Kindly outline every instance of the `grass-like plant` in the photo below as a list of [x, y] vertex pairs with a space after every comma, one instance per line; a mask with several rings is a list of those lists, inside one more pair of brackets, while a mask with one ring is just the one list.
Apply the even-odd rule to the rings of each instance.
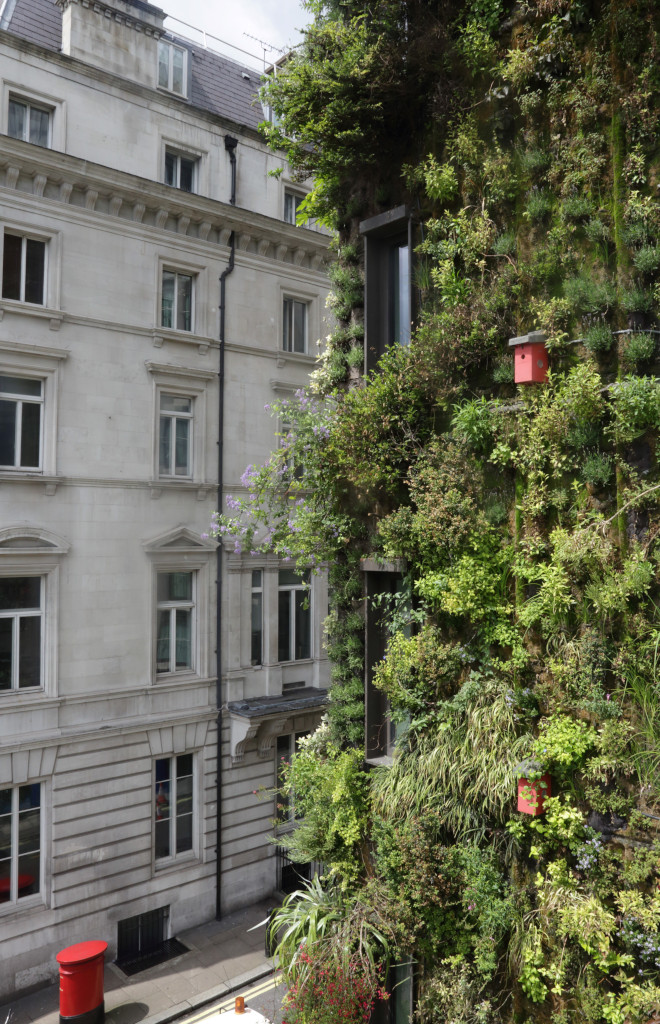
[[641, 332], [628, 335], [625, 343], [622, 361], [625, 370], [634, 370], [639, 363], [645, 362], [651, 359], [655, 353], [656, 347], [656, 337], [651, 334]]

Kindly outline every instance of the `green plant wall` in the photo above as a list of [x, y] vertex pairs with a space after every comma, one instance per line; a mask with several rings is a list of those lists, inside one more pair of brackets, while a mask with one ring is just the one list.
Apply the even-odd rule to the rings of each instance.
[[[660, 506], [657, 437], [660, 424], [660, 146], [660, 12], [654, 2], [528, 2], [326, 4], [318, 0], [306, 43], [267, 89], [282, 122], [267, 132], [303, 175], [317, 175], [309, 209], [336, 229], [335, 328], [310, 389], [287, 404], [286, 419], [295, 427], [267, 466], [250, 470], [251, 495], [232, 520], [220, 517], [217, 526], [306, 564], [331, 566], [332, 605], [327, 644], [335, 665], [328, 728], [315, 740], [314, 756], [325, 768], [296, 852], [323, 849], [318, 802], [335, 800], [346, 777], [340, 751], [362, 744], [363, 616], [361, 555], [406, 560], [401, 600], [380, 608], [390, 647], [375, 676], [402, 734], [393, 766], [351, 775], [360, 794], [360, 821], [342, 836], [340, 857], [329, 856], [326, 895], [336, 893], [339, 920], [351, 921], [350, 944], [375, 996], [382, 981], [362, 947], [357, 921], [367, 922], [374, 960], [415, 964], [418, 1021], [508, 1024], [588, 1022], [646, 1024], [660, 1013], [660, 626], [658, 572]], [[363, 327], [361, 219], [405, 201], [418, 223], [415, 281], [420, 312], [410, 347], [390, 349], [366, 380], [359, 374]], [[544, 330], [551, 370], [545, 383], [515, 386], [509, 338]], [[516, 811], [516, 781], [547, 776], [553, 788], [541, 815]], [[304, 1013], [292, 998], [291, 1024], [324, 1020], [306, 1000]], [[314, 954], [341, 971], [336, 942], [327, 941]], [[296, 953], [282, 951], [288, 979], [296, 985]], [[295, 480], [285, 471], [292, 457], [304, 470]]]

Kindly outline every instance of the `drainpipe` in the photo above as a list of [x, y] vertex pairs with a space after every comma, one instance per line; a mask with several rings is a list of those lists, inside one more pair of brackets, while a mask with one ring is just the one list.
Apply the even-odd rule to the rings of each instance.
[[[222, 644], [221, 640], [222, 618], [222, 541], [217, 546], [216, 559], [216, 710], [217, 714], [216, 783], [216, 919], [221, 919], [221, 891], [222, 877], [221, 854], [222, 818], [222, 669]], [[218, 448], [218, 481], [217, 508], [220, 513], [223, 509], [224, 404], [225, 362], [226, 284], [226, 278], [234, 271], [235, 248], [235, 233], [233, 230], [230, 237], [230, 251], [228, 264], [220, 276], [219, 329], [219, 375]], [[231, 206], [236, 204], [236, 155], [237, 139], [226, 134], [224, 142], [231, 164]]]

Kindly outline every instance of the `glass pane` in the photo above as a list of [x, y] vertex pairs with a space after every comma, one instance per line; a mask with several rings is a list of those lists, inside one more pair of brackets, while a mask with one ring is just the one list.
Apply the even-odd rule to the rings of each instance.
[[192, 754], [178, 756], [177, 761], [177, 778], [182, 779], [193, 775], [193, 758]]
[[170, 672], [170, 611], [161, 611], [158, 613], [157, 644], [156, 658], [157, 660], [157, 672]]
[[[9, 859], [5, 858], [0, 858], [0, 904], [9, 901], [11, 893], [10, 888], [11, 881], [10, 876], [11, 863]], [[2, 824], [0, 821], [0, 848], [2, 845]]]
[[39, 609], [41, 598], [41, 577], [8, 577], [0, 579], [0, 610], [31, 609]]
[[17, 881], [18, 895], [19, 899], [40, 892], [40, 853], [38, 851], [23, 855], [18, 857], [18, 877]]
[[284, 221], [290, 224], [295, 224], [295, 205], [294, 196], [290, 193], [285, 193], [284, 214]]
[[31, 853], [39, 850], [40, 846], [40, 811], [38, 807], [36, 809], [20, 812], [18, 823], [18, 848], [19, 854]]
[[20, 466], [28, 468], [38, 468], [40, 464], [40, 433], [41, 405], [36, 403], [22, 402], [22, 422]]
[[156, 821], [169, 819], [170, 815], [170, 781], [156, 782], [155, 805], [155, 813]]
[[261, 588], [262, 584], [262, 570], [252, 570], [252, 588]]
[[193, 818], [192, 813], [177, 817], [176, 830], [176, 852], [181, 853], [192, 849], [193, 845]]
[[195, 161], [182, 157], [180, 159], [180, 173], [179, 188], [188, 192], [192, 192], [194, 183], [194, 173]]
[[26, 139], [26, 119], [27, 109], [26, 105], [11, 99], [9, 101], [8, 135], [14, 138], [21, 139]]
[[40, 807], [41, 799], [41, 787], [39, 782], [19, 787], [19, 811], [27, 810]]
[[169, 56], [170, 48], [168, 43], [159, 42], [158, 57], [158, 86], [164, 88], [168, 88], [169, 82]]
[[176, 609], [176, 644], [175, 649], [176, 669], [178, 670], [192, 667], [192, 615], [190, 610], [184, 609]]
[[306, 352], [306, 305], [301, 302], [294, 302], [293, 307], [294, 323], [293, 327], [294, 333], [294, 351], [301, 353]]
[[19, 688], [41, 686], [41, 615], [35, 616], [22, 616], [19, 621]]
[[160, 397], [160, 407], [162, 411], [168, 411], [180, 413], [191, 413], [192, 409], [192, 399], [185, 397], [162, 393]]
[[30, 110], [30, 126], [29, 141], [36, 145], [47, 147], [49, 143], [49, 112], [41, 109], [32, 107]]
[[11, 811], [12, 789], [5, 789], [0, 791], [0, 815], [8, 815]]
[[251, 665], [262, 665], [262, 595], [260, 592], [251, 594]]
[[172, 47], [172, 91], [179, 93], [183, 93], [184, 51], [176, 47]]
[[296, 643], [295, 658], [296, 660], [309, 658], [311, 649], [310, 639], [311, 633], [310, 594], [306, 591], [295, 591], [295, 631]]
[[42, 381], [29, 378], [16, 377], [0, 374], [0, 393], [31, 397], [41, 397], [42, 393]]
[[176, 812], [178, 816], [192, 813], [192, 795], [193, 781], [191, 776], [188, 776], [177, 781], [177, 807]]
[[191, 320], [192, 306], [192, 276], [178, 274], [177, 277], [177, 328], [180, 330], [190, 331], [192, 328]]
[[176, 169], [177, 159], [172, 153], [166, 152], [165, 157], [165, 183], [171, 186], [176, 186]]
[[16, 417], [17, 403], [13, 401], [0, 400], [0, 465], [5, 466], [15, 466], [16, 462]]
[[170, 855], [170, 824], [169, 820], [156, 821], [155, 828], [155, 855], [156, 859], [167, 857]]
[[12, 658], [13, 636], [13, 617], [7, 618], [0, 618], [0, 691], [11, 689], [12, 683]]
[[7, 813], [0, 816], [0, 858], [5, 859], [10, 856], [11, 836], [11, 790], [3, 791], [8, 794], [9, 798]]
[[283, 349], [286, 351], [292, 351], [292, 346], [291, 328], [292, 322], [292, 301], [286, 298], [283, 303]]
[[172, 601], [188, 601], [192, 600], [192, 573], [158, 573], [157, 580], [158, 602]]
[[4, 298], [19, 300], [21, 296], [20, 285], [21, 281], [22, 237], [4, 233], [3, 275], [2, 294]]
[[290, 591], [280, 591], [278, 597], [278, 661], [287, 661], [291, 660], [290, 643], [290, 627], [291, 623], [290, 604]]
[[44, 304], [45, 242], [27, 238], [26, 245], [25, 301], [38, 304]]
[[190, 419], [175, 419], [176, 429], [175, 468], [176, 475], [188, 475], [190, 472], [189, 457], [189, 445]]
[[309, 572], [301, 573], [291, 569], [280, 569], [278, 575], [278, 584], [280, 587], [285, 586], [301, 586], [309, 577]]
[[169, 416], [160, 416], [159, 444], [159, 473], [170, 475], [172, 471], [171, 466], [171, 442], [172, 420]]
[[156, 781], [161, 782], [170, 781], [170, 768], [171, 762], [169, 758], [156, 759]]
[[171, 328], [174, 326], [174, 299], [175, 279], [176, 275], [168, 271], [164, 271], [162, 282], [162, 300], [161, 323], [162, 327]]

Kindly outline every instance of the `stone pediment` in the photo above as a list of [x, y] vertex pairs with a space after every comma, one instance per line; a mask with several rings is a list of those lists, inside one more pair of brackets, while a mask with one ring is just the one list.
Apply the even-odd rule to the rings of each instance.
[[175, 554], [179, 553], [184, 554], [194, 553], [205, 554], [216, 550], [217, 544], [201, 537], [199, 533], [187, 527], [180, 525], [165, 532], [149, 540], [143, 542], [143, 549], [150, 554]]
[[18, 524], [0, 529], [0, 555], [5, 554], [12, 555], [21, 554], [40, 554], [59, 555], [66, 554], [70, 548], [70, 543], [63, 538], [41, 527], [24, 524]]

